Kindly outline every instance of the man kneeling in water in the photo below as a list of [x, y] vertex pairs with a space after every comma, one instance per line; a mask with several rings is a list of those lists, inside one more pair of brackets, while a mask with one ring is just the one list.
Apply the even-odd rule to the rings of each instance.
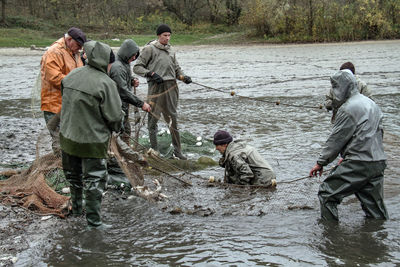
[[213, 142], [217, 150], [223, 155], [219, 162], [220, 166], [225, 168], [225, 173], [224, 182], [228, 183], [244, 185], [257, 185], [276, 186], [276, 176], [272, 168], [267, 161], [263, 159], [259, 153], [252, 147], [240, 140], [234, 141], [231, 135], [226, 131], [220, 130], [215, 133]]

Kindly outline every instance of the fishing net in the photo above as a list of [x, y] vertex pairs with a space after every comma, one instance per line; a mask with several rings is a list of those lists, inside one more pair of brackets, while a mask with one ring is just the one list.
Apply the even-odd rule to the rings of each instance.
[[[38, 214], [53, 214], [64, 218], [69, 212], [69, 184], [63, 173], [60, 153], [52, 148], [52, 140], [47, 127], [54, 131], [58, 124], [59, 117], [55, 116], [51, 119], [46, 127], [40, 131], [36, 142], [36, 153], [35, 160], [29, 168], [23, 171], [9, 170], [0, 174], [10, 178], [0, 181], [0, 201], [5, 204], [21, 206]], [[171, 142], [171, 137], [164, 129], [158, 136], [160, 145], [163, 149], [165, 158], [156, 155], [146, 154], [149, 142], [146, 137], [141, 137], [138, 147], [140, 153], [135, 151], [115, 134], [111, 138], [109, 150], [110, 159], [108, 163], [109, 169], [109, 179], [106, 184], [108, 188], [119, 189], [123, 188], [149, 200], [159, 200], [163, 196], [160, 191], [161, 185], [157, 178], [151, 179], [145, 184], [142, 168], [146, 166], [146, 172], [152, 177], [161, 175], [171, 177], [182, 184], [191, 185], [184, 179], [169, 173], [181, 172], [185, 174], [186, 170], [194, 171], [216, 164], [209, 158], [201, 157], [197, 160], [180, 161], [175, 159], [167, 159], [171, 154], [169, 149]], [[188, 133], [183, 133], [182, 147], [188, 151], [193, 151], [197, 148], [197, 153], [210, 154], [214, 152], [211, 142], [203, 140], [199, 142], [197, 137]]]
[[[51, 149], [46, 148], [41, 140], [37, 142], [37, 147], [36, 158], [31, 166], [27, 169], [19, 173], [10, 173], [11, 176], [8, 179], [0, 181], [0, 201], [7, 204], [14, 205], [18, 205], [35, 212], [39, 214], [52, 214], [64, 217], [68, 212], [68, 203], [69, 197], [58, 193], [54, 190], [52, 186], [63, 186], [59, 184], [62, 173], [61, 158], [51, 152]], [[40, 153], [41, 149], [50, 151], [47, 153]]]
[[32, 89], [31, 92], [31, 110], [33, 117], [38, 118], [38, 117], [42, 117], [41, 104], [41, 72], [39, 71]]
[[[36, 156], [34, 161], [28, 169], [21, 171], [9, 170], [0, 174], [10, 178], [0, 181], [0, 202], [11, 205], [18, 205], [39, 214], [52, 214], [64, 217], [68, 214], [69, 202], [69, 184], [64, 175], [62, 169], [61, 155], [58, 150], [54, 152], [51, 145], [52, 141], [48, 129], [44, 128], [39, 134], [36, 144]], [[145, 159], [139, 154], [135, 152], [114, 134], [110, 142], [110, 155], [115, 157], [119, 167], [123, 170], [124, 178], [118, 182], [129, 184], [133, 187], [143, 185], [143, 175], [140, 167], [146, 163]], [[56, 116], [50, 120], [48, 124], [57, 127], [57, 120], [60, 119]]]
[[[211, 140], [206, 139], [200, 136], [196, 136], [191, 133], [187, 131], [181, 131], [180, 134], [181, 142], [181, 146], [182, 150], [189, 154], [195, 154], [207, 156], [212, 156], [216, 155], [215, 147]], [[157, 139], [158, 149], [160, 153], [163, 158], [172, 158], [174, 148], [172, 144], [172, 140], [170, 132], [168, 129], [162, 128], [157, 134]], [[151, 147], [149, 139], [147, 135], [142, 135], [139, 139], [139, 143], [140, 147], [147, 149]]]

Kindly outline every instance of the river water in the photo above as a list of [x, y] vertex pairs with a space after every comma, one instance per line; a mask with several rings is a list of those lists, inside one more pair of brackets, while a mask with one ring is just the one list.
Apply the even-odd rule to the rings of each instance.
[[[399, 200], [400, 186], [400, 159], [398, 155], [400, 135], [399, 109], [400, 97], [400, 41], [299, 45], [237, 46], [227, 47], [213, 46], [177, 47], [177, 56], [182, 68], [196, 82], [219, 90], [214, 90], [195, 84], [187, 85], [180, 83], [179, 128], [209, 139], [217, 129], [229, 130], [235, 139], [243, 139], [255, 147], [270, 163], [277, 173], [278, 187], [274, 191], [213, 187], [205, 186], [204, 180], [211, 175], [222, 177], [224, 172], [218, 167], [196, 172], [205, 179], [192, 178], [195, 186], [187, 188], [171, 180], [165, 181], [164, 193], [171, 198], [159, 203], [153, 203], [137, 197], [129, 198], [110, 191], [102, 204], [104, 220], [114, 226], [108, 232], [86, 231], [84, 219], [55, 219], [54, 229], [37, 228], [43, 233], [30, 243], [30, 248], [19, 254], [17, 263], [22, 266], [194, 266], [252, 266], [259, 265], [280, 266], [398, 266], [400, 262]], [[318, 108], [330, 86], [329, 78], [345, 60], [355, 63], [357, 73], [373, 90], [375, 100], [384, 112], [385, 144], [388, 161], [385, 178], [385, 202], [391, 218], [386, 221], [366, 220], [356, 197], [347, 197], [339, 207], [340, 219], [339, 224], [324, 224], [319, 221], [319, 205], [317, 197], [319, 179], [303, 179], [297, 182], [285, 183], [307, 175], [313, 166], [330, 131], [330, 113]], [[29, 162], [34, 159], [36, 138], [44, 128], [43, 119], [32, 117], [30, 96], [39, 68], [41, 52], [18, 49], [2, 49], [0, 53], [0, 109], [2, 169], [9, 165]], [[145, 82], [142, 78], [138, 95], [143, 97], [147, 91]], [[169, 212], [175, 206], [187, 211], [181, 214]], [[259, 101], [238, 96], [256, 97]], [[192, 159], [199, 155], [189, 154]]]

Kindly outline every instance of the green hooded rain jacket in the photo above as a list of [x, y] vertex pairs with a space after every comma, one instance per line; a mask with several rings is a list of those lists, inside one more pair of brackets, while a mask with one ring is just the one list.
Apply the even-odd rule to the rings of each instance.
[[100, 42], [91, 41], [85, 43], [84, 48], [87, 54], [88, 60], [88, 65], [73, 70], [62, 80], [62, 101], [60, 139], [61, 149], [67, 154], [83, 158], [106, 158], [109, 140], [112, 131], [118, 132], [121, 127], [124, 114], [121, 108], [121, 101], [115, 83], [107, 74], [107, 67], [109, 62], [111, 49], [109, 46]]

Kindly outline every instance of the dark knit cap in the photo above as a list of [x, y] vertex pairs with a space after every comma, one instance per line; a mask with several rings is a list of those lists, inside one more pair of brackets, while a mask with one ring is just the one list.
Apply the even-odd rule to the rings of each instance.
[[221, 145], [231, 143], [233, 139], [229, 132], [221, 130], [218, 130], [214, 135], [214, 139], [213, 141], [214, 145]]
[[86, 36], [83, 32], [83, 31], [78, 28], [74, 27], [73, 27], [69, 29], [67, 33], [68, 35], [82, 46], [87, 41]]
[[159, 25], [157, 29], [156, 34], [159, 35], [165, 32], [167, 32], [172, 33], [171, 28], [166, 24], [163, 24]]
[[353, 63], [350, 62], [346, 62], [342, 64], [340, 68], [340, 70], [349, 69], [354, 75], [355, 73], [355, 68], [353, 64]]

